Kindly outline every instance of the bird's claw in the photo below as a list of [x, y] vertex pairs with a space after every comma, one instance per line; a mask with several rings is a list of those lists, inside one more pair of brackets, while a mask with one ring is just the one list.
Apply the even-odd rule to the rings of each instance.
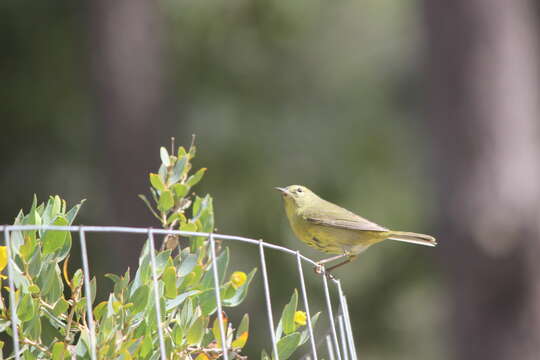
[[329, 280], [335, 280], [335, 276], [329, 272], [326, 272], [326, 275]]
[[314, 268], [314, 272], [319, 275], [323, 275], [327, 276], [328, 279], [333, 280], [335, 279], [334, 275], [329, 272], [326, 271], [323, 265], [319, 264], [317, 264]]
[[324, 270], [324, 266], [320, 264], [317, 264], [314, 268], [314, 272], [317, 274], [321, 275], [325, 272]]

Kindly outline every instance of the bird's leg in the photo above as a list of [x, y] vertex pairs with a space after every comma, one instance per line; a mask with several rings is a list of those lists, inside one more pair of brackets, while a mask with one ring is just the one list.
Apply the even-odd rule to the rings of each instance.
[[331, 271], [356, 259], [357, 255], [352, 255], [348, 254], [349, 256], [350, 257], [346, 260], [331, 267], [327, 269], [326, 268], [326, 273], [327, 272]]
[[343, 252], [345, 253], [341, 254], [328, 258], [318, 261], [316, 267], [315, 265], [314, 270], [317, 274], [321, 274], [325, 271], [323, 271], [323, 267], [322, 265], [329, 262], [340, 259], [346, 256], [350, 256], [350, 253], [348, 252]]

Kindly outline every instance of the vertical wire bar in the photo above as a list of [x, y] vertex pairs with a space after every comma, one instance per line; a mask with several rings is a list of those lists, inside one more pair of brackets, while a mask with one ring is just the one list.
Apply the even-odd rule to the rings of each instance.
[[332, 340], [331, 340], [329, 335], [327, 335], [326, 338], [326, 342], [328, 350], [328, 352], [330, 360], [335, 360], [334, 355], [333, 347], [332, 344]]
[[8, 263], [8, 279], [10, 291], [10, 303], [11, 317], [13, 338], [13, 346], [16, 360], [20, 360], [19, 351], [20, 353], [19, 335], [17, 329], [18, 319], [16, 310], [17, 306], [15, 296], [15, 288], [13, 278], [14, 271], [12, 263], [12, 259], [11, 250], [12, 252], [9, 230], [6, 228], [4, 231], [4, 238], [6, 246], [7, 255]]
[[339, 348], [339, 344], [338, 342], [336, 329], [333, 312], [330, 297], [328, 285], [327, 280], [327, 274], [325, 271], [322, 276], [323, 276], [323, 280], [325, 296], [330, 323], [331, 325], [332, 335], [334, 343], [335, 351], [337, 355], [338, 360], [342, 360]]
[[343, 359], [345, 360], [349, 360], [348, 355], [346, 335], [344, 326], [344, 322], [343, 315], [338, 315], [338, 319], [340, 334], [341, 343], [343, 354]]
[[157, 327], [159, 339], [161, 358], [163, 360], [167, 360], [161, 320], [160, 300], [159, 295], [159, 286], [157, 276], [156, 262], [155, 255], [154, 239], [152, 229], [148, 229], [149, 253], [150, 253], [151, 263], [152, 276], [154, 292], [154, 297], [156, 313], [157, 323]]
[[97, 360], [96, 347], [96, 342], [95, 325], [94, 323], [92, 306], [91, 302], [92, 296], [91, 292], [90, 273], [88, 261], [87, 249], [86, 245], [85, 234], [83, 227], [81, 225], [79, 232], [79, 237], [81, 248], [81, 253], [83, 269], [86, 302], [87, 312], [87, 319], [89, 327], [89, 334], [90, 346], [91, 360]]
[[223, 320], [222, 311], [222, 307], [220, 293], [220, 284], [218, 276], [219, 276], [218, 272], [216, 256], [215, 243], [214, 239], [212, 234], [209, 236], [210, 242], [211, 258], [213, 271], [215, 295], [216, 300], [217, 304], [218, 320], [220, 330], [221, 338], [221, 343], [223, 354], [223, 359], [228, 360], [228, 351], [226, 343], [226, 335]]
[[304, 305], [306, 311], [307, 317], [307, 322], [310, 339], [311, 347], [314, 360], [318, 360], [316, 349], [315, 339], [314, 337], [308, 300], [305, 282], [302, 265], [300, 256], [299, 251], [296, 252], [297, 266], [301, 284], [301, 288]]
[[346, 298], [342, 289], [341, 285], [341, 281], [337, 280], [337, 284], [339, 295], [340, 303], [345, 322], [345, 328], [347, 335], [348, 342], [350, 355], [353, 360], [357, 359], [356, 349], [351, 325], [349, 312], [347, 303]]
[[267, 309], [267, 312], [271, 336], [274, 355], [274, 359], [279, 360], [279, 355], [278, 355], [276, 339], [275, 334], [274, 325], [270, 295], [269, 285], [266, 265], [263, 242], [261, 239], [259, 242], [259, 249], [261, 266], [263, 278], [264, 290]]
[[352, 356], [354, 360], [358, 360], [358, 356], [356, 353], [356, 346], [355, 344], [352, 330], [351, 319], [349, 316], [349, 305], [347, 305], [347, 299], [344, 294], [343, 297], [343, 303], [345, 306], [345, 310], [344, 312], [346, 316], [345, 315], [345, 320], [347, 320], [345, 323], [345, 328], [348, 329], [349, 337], [349, 347], [351, 351], [351, 356]]

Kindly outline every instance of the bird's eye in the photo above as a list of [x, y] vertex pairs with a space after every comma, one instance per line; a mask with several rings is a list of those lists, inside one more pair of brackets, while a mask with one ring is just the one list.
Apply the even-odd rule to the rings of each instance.
[[298, 188], [297, 191], [299, 193], [303, 192], [302, 188]]

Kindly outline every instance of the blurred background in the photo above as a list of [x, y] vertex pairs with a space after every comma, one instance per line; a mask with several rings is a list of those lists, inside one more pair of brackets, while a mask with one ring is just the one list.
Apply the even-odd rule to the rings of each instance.
[[[195, 133], [199, 152], [194, 165], [210, 169], [197, 191], [213, 195], [218, 232], [259, 238], [296, 249], [317, 260], [323, 256], [294, 240], [273, 186], [304, 184], [322, 196], [389, 228], [434, 234], [441, 244], [435, 249], [392, 242], [375, 245], [356, 262], [337, 271], [347, 294], [359, 355], [365, 359], [536, 359], [540, 351], [540, 150], [539, 71], [540, 7], [534, 0], [435, 0], [413, 1], [365, 0], [322, 1], [316, 0], [218, 0], [210, 2], [189, 0], [110, 0], [41, 2], [4, 0], [0, 5], [0, 164], [0, 223], [11, 223], [20, 208], [29, 208], [34, 192], [41, 200], [58, 193], [72, 203], [87, 198], [78, 222], [84, 224], [158, 226], [136, 195], [148, 192], [147, 174], [159, 166], [159, 145], [169, 145], [171, 136], [187, 147]], [[101, 238], [91, 243], [92, 266], [106, 291], [105, 272], [119, 272], [135, 264], [140, 249], [127, 239]], [[269, 253], [270, 278], [276, 309], [286, 303], [296, 280], [287, 274], [295, 271], [295, 262]], [[251, 256], [240, 249], [234, 253], [235, 266], [244, 270], [256, 265]], [[265, 333], [253, 339], [252, 352], [269, 345]], [[255, 288], [249, 297], [252, 308], [261, 302]]]

